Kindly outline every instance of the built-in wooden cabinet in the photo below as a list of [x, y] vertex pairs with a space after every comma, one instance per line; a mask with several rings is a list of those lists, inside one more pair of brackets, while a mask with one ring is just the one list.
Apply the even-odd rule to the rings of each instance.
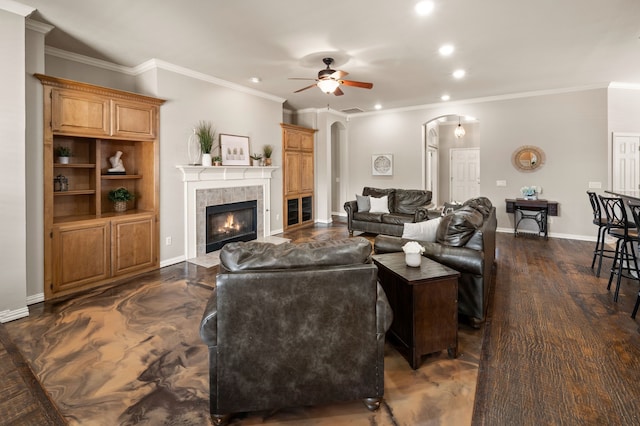
[[282, 123], [283, 150], [283, 171], [284, 229], [289, 229], [295, 227], [311, 224], [315, 221], [313, 208], [314, 200], [314, 134], [316, 130]]
[[[54, 298], [128, 277], [157, 268], [159, 264], [159, 147], [158, 143], [159, 109], [164, 100], [58, 78], [37, 74], [44, 87], [44, 259], [45, 299]], [[135, 199], [128, 202], [128, 211], [117, 213], [108, 197], [110, 191], [123, 186], [135, 194]], [[109, 174], [110, 159], [120, 150], [126, 174]], [[69, 164], [60, 164], [54, 153], [55, 148], [61, 146], [67, 147], [73, 152]]]

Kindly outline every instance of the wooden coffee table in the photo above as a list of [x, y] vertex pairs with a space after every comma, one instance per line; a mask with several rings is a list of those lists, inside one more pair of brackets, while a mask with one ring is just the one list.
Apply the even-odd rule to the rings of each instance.
[[457, 305], [459, 272], [422, 256], [421, 267], [410, 267], [406, 265], [404, 252], [373, 255], [373, 260], [378, 268], [378, 278], [386, 294], [393, 311], [393, 322], [388, 333], [390, 340], [407, 360], [414, 370], [420, 366], [422, 355], [437, 352], [447, 348], [449, 356], [455, 358], [457, 354], [458, 337], [458, 312]]

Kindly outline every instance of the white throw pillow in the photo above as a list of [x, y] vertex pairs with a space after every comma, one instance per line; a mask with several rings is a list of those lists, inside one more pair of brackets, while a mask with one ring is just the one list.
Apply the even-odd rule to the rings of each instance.
[[389, 213], [388, 204], [388, 196], [384, 196], [379, 198], [370, 197], [370, 213]]
[[437, 218], [416, 223], [405, 223], [403, 231], [402, 238], [406, 239], [423, 241], [428, 242], [435, 242], [437, 230], [441, 220], [441, 216]]

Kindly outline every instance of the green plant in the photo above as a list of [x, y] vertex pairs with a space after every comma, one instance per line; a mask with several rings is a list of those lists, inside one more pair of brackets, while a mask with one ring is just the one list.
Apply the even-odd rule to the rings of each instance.
[[119, 188], [109, 191], [108, 196], [109, 200], [114, 202], [123, 201], [127, 201], [131, 200], [135, 198], [134, 194], [130, 192], [130, 191], [123, 187], [119, 187]]
[[262, 154], [259, 154], [255, 153], [250, 156], [253, 160], [258, 161], [262, 159]]
[[273, 146], [271, 145], [265, 145], [263, 148], [264, 157], [267, 158], [271, 158], [272, 152], [273, 154]]
[[222, 157], [218, 156], [214, 156], [213, 158], [212, 156], [212, 162], [222, 162]]
[[72, 153], [71, 149], [69, 147], [63, 146], [57, 146], [55, 149], [55, 155], [59, 157], [70, 157]]
[[212, 148], [215, 135], [215, 130], [212, 126], [211, 122], [205, 121], [199, 121], [195, 129], [197, 135], [200, 143], [201, 149], [203, 153], [210, 153]]

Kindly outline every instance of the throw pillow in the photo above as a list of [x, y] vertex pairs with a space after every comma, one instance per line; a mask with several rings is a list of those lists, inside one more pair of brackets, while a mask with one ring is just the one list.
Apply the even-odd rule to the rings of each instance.
[[436, 242], [436, 235], [438, 227], [442, 218], [438, 216], [437, 218], [416, 223], [405, 223], [404, 226], [402, 237], [404, 239], [416, 240], [428, 242]]
[[357, 202], [358, 212], [369, 212], [370, 210], [370, 197], [368, 196], [363, 196], [356, 194], [356, 198]]
[[370, 213], [389, 213], [388, 202], [388, 196], [384, 196], [379, 198], [370, 197]]

